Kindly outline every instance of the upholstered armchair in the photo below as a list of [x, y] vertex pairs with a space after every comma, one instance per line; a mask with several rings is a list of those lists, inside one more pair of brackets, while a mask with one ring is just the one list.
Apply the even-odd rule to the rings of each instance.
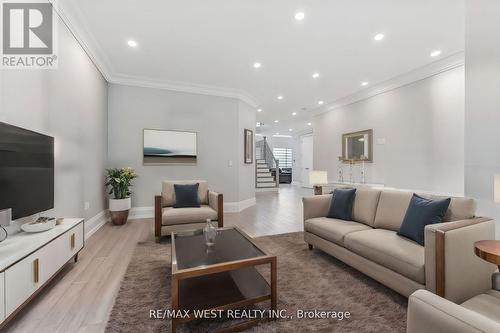
[[[169, 235], [174, 231], [179, 231], [203, 228], [207, 219], [211, 219], [215, 226], [223, 227], [223, 195], [209, 190], [207, 181], [191, 180], [185, 181], [162, 181], [162, 192], [155, 195], [154, 203], [155, 211], [155, 238], [158, 243], [162, 236]], [[174, 184], [194, 184], [199, 183], [198, 192], [200, 207], [192, 208], [174, 208], [175, 198]]]

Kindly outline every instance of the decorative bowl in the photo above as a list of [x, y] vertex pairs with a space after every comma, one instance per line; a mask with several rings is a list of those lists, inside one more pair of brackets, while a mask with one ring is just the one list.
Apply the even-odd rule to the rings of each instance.
[[29, 222], [22, 225], [21, 228], [23, 231], [32, 233], [36, 232], [40, 232], [49, 230], [55, 227], [56, 225], [56, 219], [52, 219], [42, 223], [37, 223]]

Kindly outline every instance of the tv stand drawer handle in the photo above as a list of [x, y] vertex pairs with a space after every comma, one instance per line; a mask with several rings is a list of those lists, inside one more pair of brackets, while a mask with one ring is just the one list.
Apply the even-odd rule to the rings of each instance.
[[33, 261], [33, 277], [34, 283], [38, 283], [39, 281], [39, 260], [38, 258]]
[[73, 250], [75, 247], [75, 235], [74, 232], [71, 236], [70, 241], [71, 250]]

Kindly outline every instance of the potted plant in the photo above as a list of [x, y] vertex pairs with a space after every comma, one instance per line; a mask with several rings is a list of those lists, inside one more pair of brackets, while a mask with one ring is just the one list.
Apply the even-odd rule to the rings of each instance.
[[112, 168], [110, 169], [106, 169], [107, 176], [105, 185], [109, 190], [109, 194], [113, 195], [113, 197], [109, 199], [109, 210], [111, 213], [111, 219], [114, 225], [122, 225], [126, 223], [131, 206], [130, 189], [132, 180], [137, 177], [133, 169], [129, 168]]

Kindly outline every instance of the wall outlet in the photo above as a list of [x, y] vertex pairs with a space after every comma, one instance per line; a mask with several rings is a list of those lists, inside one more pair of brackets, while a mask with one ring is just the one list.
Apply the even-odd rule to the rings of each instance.
[[84, 205], [84, 209], [86, 210], [90, 209], [90, 203], [89, 202], [85, 202]]
[[385, 145], [386, 143], [386, 139], [384, 138], [378, 138], [377, 140], [377, 144], [380, 145]]
[[233, 161], [231, 160], [228, 161], [228, 166], [231, 167], [233, 166]]

